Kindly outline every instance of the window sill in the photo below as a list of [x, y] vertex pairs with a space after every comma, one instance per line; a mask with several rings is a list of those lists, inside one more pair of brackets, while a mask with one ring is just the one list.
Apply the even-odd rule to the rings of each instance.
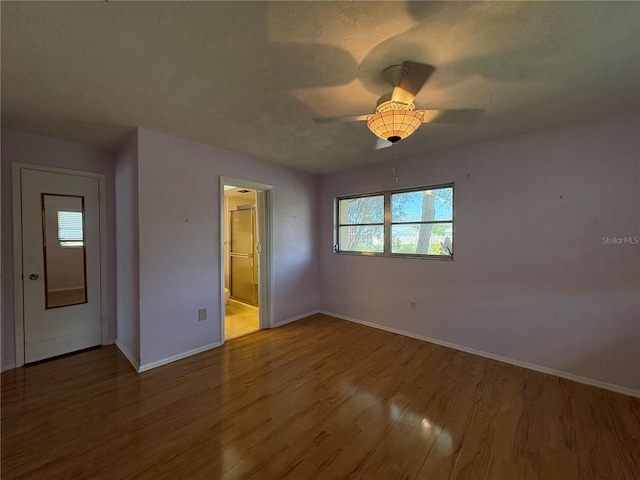
[[412, 259], [429, 260], [436, 260], [453, 261], [454, 259], [453, 255], [449, 256], [437, 255], [427, 255], [405, 254], [391, 254], [385, 253], [363, 252], [353, 252], [340, 251], [336, 252], [331, 252], [335, 255], [359, 256], [368, 257], [402, 258]]

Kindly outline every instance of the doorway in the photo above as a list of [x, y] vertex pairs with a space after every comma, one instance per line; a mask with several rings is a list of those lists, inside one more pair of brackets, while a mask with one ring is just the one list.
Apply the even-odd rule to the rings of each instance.
[[259, 290], [258, 261], [260, 244], [257, 232], [257, 217], [256, 213], [257, 199], [257, 194], [255, 190], [225, 184], [226, 224], [225, 228], [226, 256], [225, 281], [225, 339], [230, 340], [259, 330]]
[[270, 291], [269, 287], [270, 271], [267, 259], [270, 253], [270, 227], [269, 191], [271, 187], [246, 181], [223, 178], [221, 182], [222, 197], [221, 210], [222, 249], [221, 254], [223, 289], [221, 315], [221, 332], [222, 342], [258, 331], [262, 328], [270, 328]]
[[105, 343], [106, 335], [104, 295], [106, 273], [104, 269], [104, 206], [99, 193], [104, 190], [104, 177], [95, 174], [14, 164], [13, 178], [14, 226], [14, 242], [16, 359], [17, 366], [73, 352]]

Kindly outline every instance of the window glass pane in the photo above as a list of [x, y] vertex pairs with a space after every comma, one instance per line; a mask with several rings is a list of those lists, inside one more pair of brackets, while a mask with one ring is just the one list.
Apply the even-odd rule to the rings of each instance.
[[384, 195], [377, 195], [375, 196], [345, 199], [341, 199], [339, 203], [339, 220], [340, 224], [382, 223], [384, 218]]
[[339, 243], [340, 251], [371, 252], [383, 252], [384, 247], [383, 232], [383, 225], [375, 226], [343, 226], [339, 227]]
[[391, 247], [392, 253], [401, 254], [408, 254], [437, 255], [450, 256], [453, 252], [453, 227], [451, 223], [436, 223], [434, 224], [413, 224], [393, 225], [392, 230]]
[[391, 194], [392, 222], [412, 222], [442, 220], [452, 220], [453, 210], [453, 188], [447, 188], [399, 193]]

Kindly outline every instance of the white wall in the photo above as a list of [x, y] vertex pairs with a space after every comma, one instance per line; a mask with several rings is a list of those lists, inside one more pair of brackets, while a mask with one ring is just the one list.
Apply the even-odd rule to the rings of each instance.
[[136, 131], [116, 154], [115, 166], [116, 218], [116, 242], [117, 256], [116, 260], [117, 280], [117, 324], [118, 338], [117, 343], [119, 347], [137, 368], [140, 363], [139, 266], [138, 221], [138, 136]]
[[107, 228], [107, 261], [108, 265], [107, 278], [108, 337], [109, 341], [115, 340], [116, 332], [115, 307], [115, 269], [109, 267], [115, 264], [115, 233], [114, 184], [114, 170], [113, 159], [110, 153], [82, 145], [64, 141], [15, 131], [2, 128], [1, 154], [2, 181], [2, 260], [3, 278], [2, 301], [2, 368], [6, 370], [15, 367], [15, 350], [13, 286], [13, 230], [11, 168], [12, 162], [23, 163], [105, 174], [106, 184]]
[[[317, 257], [317, 180], [315, 176], [175, 137], [139, 128], [138, 135], [138, 177], [140, 277], [140, 362], [142, 367], [171, 357], [206, 348], [220, 342], [220, 269], [220, 176], [235, 178], [272, 185], [274, 220], [273, 266], [274, 320], [279, 322], [317, 310], [319, 303], [319, 269]], [[198, 321], [199, 308], [207, 308], [207, 321]]]
[[[398, 184], [394, 184], [390, 163], [323, 176], [320, 186], [321, 260], [321, 308], [326, 311], [541, 367], [640, 392], [640, 244], [603, 244], [603, 237], [638, 237], [640, 233], [640, 135], [640, 112], [636, 112], [556, 131], [543, 132], [464, 147], [397, 162]], [[397, 188], [455, 182], [455, 261], [360, 257], [333, 254], [333, 197]], [[437, 136], [437, 127], [421, 134]], [[417, 310], [410, 311], [410, 301], [417, 301]]]

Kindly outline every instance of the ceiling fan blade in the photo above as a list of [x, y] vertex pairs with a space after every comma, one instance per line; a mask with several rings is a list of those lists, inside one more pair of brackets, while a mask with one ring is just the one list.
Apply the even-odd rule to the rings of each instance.
[[408, 104], [412, 103], [415, 97], [435, 70], [435, 67], [431, 65], [412, 61], [405, 61], [400, 67], [396, 66], [388, 68], [382, 75], [386, 74], [394, 88], [391, 96], [392, 100]]
[[422, 123], [432, 123], [438, 116], [442, 114], [443, 110], [423, 109], [417, 109], [414, 111], [421, 113], [422, 113], [423, 116]]
[[313, 121], [318, 124], [331, 123], [344, 123], [361, 121], [365, 121], [369, 119], [370, 114], [364, 114], [366, 115], [352, 116], [342, 116], [330, 117], [314, 118]]
[[378, 137], [377, 142], [375, 148], [377, 150], [387, 148], [393, 146], [393, 143], [389, 142], [389, 141], [379, 138]]
[[427, 109], [419, 109], [415, 110], [423, 113], [423, 123], [439, 123], [462, 124], [471, 124], [476, 122], [481, 118], [485, 111], [484, 109], [443, 109], [439, 110]]

